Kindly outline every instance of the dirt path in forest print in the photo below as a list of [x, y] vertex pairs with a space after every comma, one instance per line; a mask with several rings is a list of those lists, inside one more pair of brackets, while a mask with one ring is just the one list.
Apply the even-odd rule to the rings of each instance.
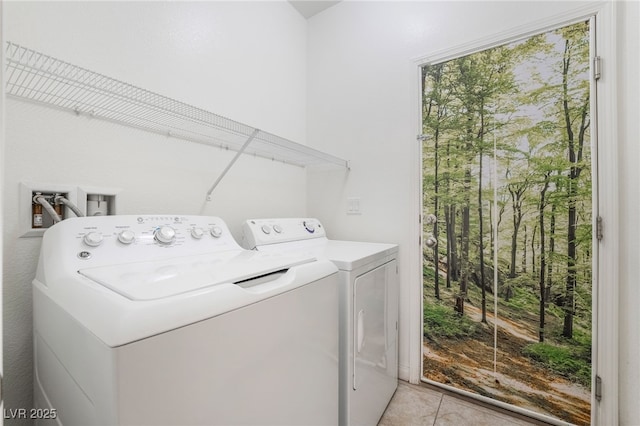
[[[581, 385], [551, 373], [546, 369], [535, 364], [527, 357], [522, 355], [522, 351], [525, 346], [537, 340], [533, 330], [525, 328], [522, 324], [499, 318], [498, 339], [497, 373], [493, 373], [493, 317], [488, 315], [488, 325], [480, 324], [478, 335], [469, 339], [441, 339], [437, 342], [425, 340], [424, 349], [424, 376], [432, 380], [540, 413], [567, 420], [575, 424], [582, 425], [590, 425], [590, 391]], [[464, 313], [479, 323], [481, 318], [481, 312], [477, 307], [467, 304]]]

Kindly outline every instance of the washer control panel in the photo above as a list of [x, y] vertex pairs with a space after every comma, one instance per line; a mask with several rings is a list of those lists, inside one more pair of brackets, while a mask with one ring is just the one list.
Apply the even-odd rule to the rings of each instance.
[[255, 219], [247, 220], [243, 225], [242, 247], [252, 249], [262, 245], [272, 244], [295, 241], [299, 241], [327, 237], [324, 228], [318, 219], [310, 218], [275, 218], [270, 219]]
[[225, 223], [220, 218], [207, 216], [147, 215], [115, 215], [72, 218], [60, 222], [45, 232], [43, 246], [52, 246], [51, 250], [57, 254], [80, 261], [87, 267], [89, 263], [103, 264], [151, 260], [163, 255], [170, 256], [181, 256], [241, 249], [231, 235]]

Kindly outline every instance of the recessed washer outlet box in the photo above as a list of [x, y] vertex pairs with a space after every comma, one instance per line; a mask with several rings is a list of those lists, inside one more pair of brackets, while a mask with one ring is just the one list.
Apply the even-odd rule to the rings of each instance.
[[[53, 218], [43, 206], [41, 215], [36, 222], [42, 226], [34, 225], [34, 197], [39, 193], [51, 202], [52, 209], [54, 206], [54, 199], [56, 195], [61, 195], [77, 206], [77, 198], [78, 188], [72, 185], [50, 184], [46, 184], [26, 182], [20, 183], [19, 199], [19, 224], [21, 233], [20, 237], [41, 237], [47, 229], [54, 224]], [[62, 219], [75, 216], [75, 214], [65, 205], [60, 206]]]

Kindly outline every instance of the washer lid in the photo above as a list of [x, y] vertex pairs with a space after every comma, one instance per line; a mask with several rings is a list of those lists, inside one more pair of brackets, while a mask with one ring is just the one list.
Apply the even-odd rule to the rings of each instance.
[[299, 265], [315, 261], [315, 257], [308, 255], [282, 255], [243, 250], [168, 259], [157, 261], [149, 261], [81, 269], [78, 273], [131, 300], [141, 301], [165, 298], [225, 283], [235, 283], [258, 277]]

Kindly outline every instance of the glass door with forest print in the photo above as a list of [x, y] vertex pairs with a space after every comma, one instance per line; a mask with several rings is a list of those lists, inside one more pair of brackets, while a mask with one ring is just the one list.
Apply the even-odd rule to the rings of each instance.
[[424, 258], [423, 262], [424, 310], [423, 373], [424, 379], [571, 423], [590, 424], [592, 307], [592, 203], [593, 197], [590, 98], [590, 23], [580, 23], [447, 61], [422, 66]]

